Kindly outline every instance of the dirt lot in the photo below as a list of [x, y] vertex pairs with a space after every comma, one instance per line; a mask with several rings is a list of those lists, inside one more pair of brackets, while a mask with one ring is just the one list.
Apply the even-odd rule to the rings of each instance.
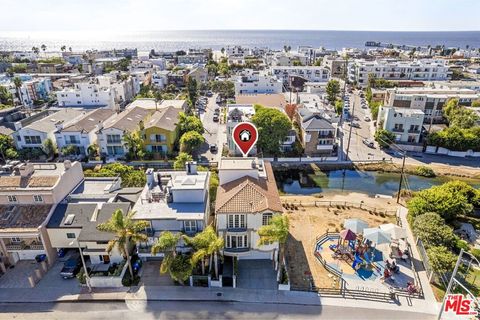
[[[338, 286], [338, 281], [334, 282], [333, 278], [315, 257], [313, 253], [315, 244], [317, 237], [328, 231], [333, 232], [341, 230], [341, 225], [346, 218], [360, 218], [368, 222], [371, 227], [377, 226], [384, 223], [395, 223], [395, 216], [390, 216], [382, 217], [364, 210], [353, 208], [335, 206], [331, 207], [297, 206], [297, 210], [285, 210], [290, 220], [290, 235], [286, 245], [286, 252], [291, 285], [296, 287], [309, 288], [310, 274], [316, 287], [327, 288], [334, 288]], [[283, 203], [301, 202], [305, 203], [324, 200], [357, 202], [364, 201], [364, 203], [379, 209], [396, 210], [396, 205], [394, 199], [377, 199], [361, 194], [352, 193], [348, 195], [337, 195], [325, 197], [321, 199], [310, 196], [282, 196], [281, 198]]]

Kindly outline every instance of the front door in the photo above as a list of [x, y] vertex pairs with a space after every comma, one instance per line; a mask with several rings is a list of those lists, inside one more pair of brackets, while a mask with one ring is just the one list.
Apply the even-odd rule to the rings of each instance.
[[110, 256], [108, 255], [104, 255], [102, 256], [104, 264], [109, 264], [110, 262]]

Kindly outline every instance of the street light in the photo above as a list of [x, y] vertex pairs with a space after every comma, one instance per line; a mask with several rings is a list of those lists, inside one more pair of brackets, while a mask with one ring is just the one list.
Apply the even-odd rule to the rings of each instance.
[[440, 320], [445, 306], [446, 300], [449, 294], [454, 282], [459, 285], [471, 296], [476, 300], [475, 295], [472, 294], [459, 280], [455, 279], [455, 276], [458, 271], [460, 264], [461, 263], [463, 254], [467, 254], [470, 258], [470, 263], [469, 261], [467, 272], [471, 265], [472, 260], [475, 260], [478, 266], [479, 265], [480, 267], [480, 263], [479, 260], [469, 253], [464, 251], [465, 250], [461, 249], [456, 263], [448, 284], [437, 319]]
[[91, 284], [90, 283], [90, 279], [86, 265], [81, 247], [78, 240], [74, 240], [68, 244], [71, 246], [74, 245], [76, 241], [76, 243], [79, 250], [82, 263], [85, 275], [86, 282], [89, 292], [92, 292]]

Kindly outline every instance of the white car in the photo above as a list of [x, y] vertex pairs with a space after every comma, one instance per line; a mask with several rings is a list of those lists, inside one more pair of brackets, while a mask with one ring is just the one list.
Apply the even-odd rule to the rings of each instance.
[[365, 116], [364, 119], [364, 121], [368, 122], [371, 121], [370, 117], [369, 116]]

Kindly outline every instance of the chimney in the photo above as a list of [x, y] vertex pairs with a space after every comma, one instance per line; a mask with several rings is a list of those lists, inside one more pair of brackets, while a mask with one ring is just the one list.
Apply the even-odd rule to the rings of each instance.
[[146, 179], [148, 187], [149, 186], [153, 186], [154, 184], [154, 169], [152, 168], [148, 168], [145, 173], [146, 175]]
[[65, 159], [64, 164], [65, 171], [69, 170], [72, 166], [72, 164], [70, 160], [66, 160]]
[[186, 162], [186, 169], [187, 175], [193, 175], [197, 174], [197, 162], [193, 161], [189, 162]]

